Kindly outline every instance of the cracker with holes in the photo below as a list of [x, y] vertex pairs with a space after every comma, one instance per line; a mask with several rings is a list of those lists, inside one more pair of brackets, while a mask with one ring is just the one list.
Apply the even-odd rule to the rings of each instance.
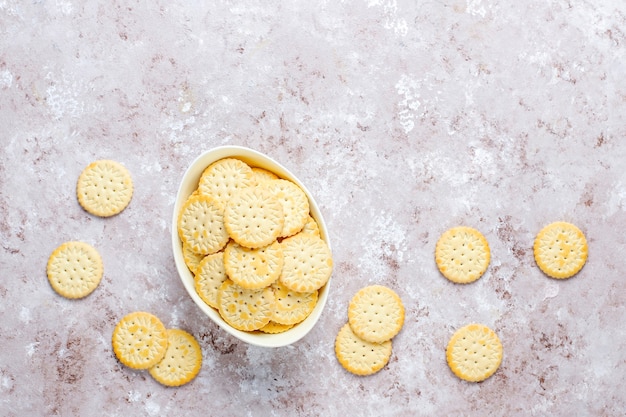
[[534, 244], [534, 255], [536, 263], [543, 272], [550, 277], [558, 279], [564, 279], [569, 278], [577, 274], [583, 267], [586, 262], [588, 254], [588, 247], [586, 239], [582, 231], [573, 224], [565, 222], [555, 222], [546, 226], [537, 234]]
[[309, 215], [301, 231], [301, 233], [305, 233], [312, 234], [319, 237], [321, 236], [319, 226], [315, 220], [311, 215]]
[[320, 237], [310, 234], [299, 233], [283, 240], [281, 243], [283, 249], [284, 263], [280, 278], [279, 279], [284, 286], [296, 292], [312, 292], [321, 288], [327, 282], [331, 275], [333, 265], [332, 256], [327, 244]]
[[450, 339], [446, 351], [446, 357], [448, 365], [454, 374], [461, 379], [472, 382], [479, 382], [485, 380], [495, 373], [501, 363], [503, 355], [503, 348], [499, 338], [493, 330], [486, 326], [481, 324], [469, 324], [457, 330]]
[[226, 322], [236, 329], [244, 331], [250, 331], [257, 330], [268, 324], [272, 316], [274, 301], [274, 296], [270, 286], [259, 290], [247, 290], [235, 284], [232, 280], [228, 279], [221, 286], [218, 292], [218, 305], [219, 313]]
[[362, 288], [354, 295], [349, 304], [348, 311], [348, 321], [354, 333], [360, 338], [366, 341], [374, 343], [381, 343], [391, 339], [399, 333], [404, 323], [405, 315], [405, 310], [402, 302], [400, 298], [394, 291], [387, 287], [380, 285], [373, 285]]
[[260, 186], [256, 187], [249, 187], [241, 190], [232, 197], [228, 203], [224, 212], [224, 222], [228, 234], [236, 243], [249, 248], [258, 248], [266, 246], [275, 241], [282, 231], [284, 222], [283, 207], [273, 193], [267, 187]]
[[133, 184], [131, 176], [128, 170], [118, 162], [110, 160], [98, 160], [88, 165], [81, 173], [78, 179], [76, 187], [76, 194], [79, 203], [84, 210], [94, 215], [101, 217], [109, 217], [117, 214], [124, 210], [130, 202], [133, 194]]
[[197, 272], [194, 277], [194, 285], [196, 292], [205, 303], [211, 307], [218, 308], [218, 291], [221, 286], [228, 278], [224, 265], [224, 259], [223, 252], [219, 252], [205, 256], [198, 266]]
[[304, 320], [313, 311], [318, 299], [318, 291], [314, 291], [309, 293], [297, 292], [291, 290], [279, 282], [276, 282], [271, 286], [274, 293], [275, 302], [272, 320], [277, 323], [285, 325], [294, 325]]
[[435, 260], [438, 268], [444, 277], [453, 282], [461, 284], [467, 284], [475, 281], [481, 277], [486, 271], [490, 261], [490, 249], [486, 238], [477, 230], [473, 228], [464, 226], [458, 226], [450, 229], [444, 232], [439, 239], [436, 245], [435, 252]]
[[275, 241], [269, 245], [259, 248], [253, 249], [242, 246], [232, 240], [226, 247], [224, 253], [224, 263], [225, 269], [230, 279], [240, 286], [247, 289], [259, 289], [269, 286], [277, 280], [282, 270], [283, 264], [283, 257], [282, 248], [279, 242]]
[[149, 313], [140, 311], [127, 314], [117, 324], [114, 329], [112, 336], [112, 345], [115, 355], [122, 364], [134, 369], [147, 369], [157, 364], [164, 357], [168, 343], [167, 332], [165, 327], [161, 321], [155, 316]]
[[199, 182], [198, 189], [199, 193], [210, 196], [219, 201], [222, 205], [226, 205], [230, 198], [241, 189], [253, 185], [253, 172], [251, 167], [241, 160], [234, 158], [224, 158], [213, 163], [206, 168], [201, 175]]
[[85, 297], [93, 292], [98, 286], [101, 281], [103, 274], [103, 263], [99, 253], [95, 248], [85, 242], [75, 241], [70, 241], [62, 244], [53, 251], [48, 260], [47, 265], [47, 276], [50, 284], [55, 291], [61, 296], [72, 299], [76, 299]]
[[381, 343], [369, 342], [365, 341], [354, 334], [350, 325], [347, 322], [339, 331], [335, 340], [335, 354], [338, 361], [346, 370], [354, 374], [363, 376], [373, 374], [381, 370], [388, 362], [391, 356], [392, 350], [392, 344], [391, 339]]
[[302, 230], [309, 216], [309, 202], [307, 197], [303, 190], [294, 183], [284, 179], [278, 179], [265, 183], [276, 197], [282, 206], [285, 218], [283, 228], [279, 235], [281, 237], [286, 237], [291, 236]]
[[184, 246], [186, 245], [195, 253], [204, 255], [214, 253], [222, 249], [229, 242], [229, 237], [224, 224], [224, 211], [220, 203], [212, 198], [201, 194], [189, 197], [183, 205], [180, 212], [178, 220], [178, 233]]
[[174, 387], [183, 385], [194, 379], [200, 371], [202, 362], [202, 354], [200, 346], [194, 336], [187, 332], [180, 329], [167, 329], [167, 349], [163, 358], [155, 365], [148, 369], [149, 374], [158, 382], [166, 386]]
[[189, 245], [183, 243], [182, 247], [183, 257], [185, 264], [194, 276], [197, 272], [199, 265], [202, 260], [206, 255], [196, 253], [191, 249]]

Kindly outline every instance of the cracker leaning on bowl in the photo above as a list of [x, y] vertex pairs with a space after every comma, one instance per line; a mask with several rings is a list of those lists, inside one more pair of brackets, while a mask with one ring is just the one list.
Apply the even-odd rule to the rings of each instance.
[[[262, 154], [243, 147], [221, 147], [203, 154], [192, 165], [183, 179], [175, 207], [175, 228], [177, 235], [173, 240], [174, 256], [181, 279], [191, 297], [204, 312], [222, 328], [244, 341], [261, 346], [284, 346], [304, 336], [316, 322], [325, 303], [333, 264], [327, 233], [317, 206], [304, 186], [285, 168]], [[186, 207], [198, 200], [211, 200], [218, 212], [208, 220], [203, 208], [190, 214]], [[218, 233], [219, 243], [206, 250], [207, 244], [199, 244], [211, 240], [212, 232], [206, 232], [209, 227]], [[217, 258], [221, 258], [222, 267], [209, 266]], [[290, 303], [291, 298], [303, 305], [298, 308]], [[248, 299], [245, 303], [238, 301], [244, 292]], [[229, 240], [225, 243], [222, 234], [222, 229]]]

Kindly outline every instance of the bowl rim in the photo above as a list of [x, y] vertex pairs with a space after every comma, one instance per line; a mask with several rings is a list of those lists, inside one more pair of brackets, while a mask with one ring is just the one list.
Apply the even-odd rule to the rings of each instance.
[[310, 192], [302, 182], [290, 171], [284, 166], [269, 156], [250, 148], [242, 146], [229, 145], [215, 147], [203, 152], [195, 158], [185, 171], [179, 183], [173, 209], [171, 226], [172, 248], [176, 269], [186, 291], [198, 307], [219, 327], [238, 339], [249, 344], [261, 347], [281, 347], [293, 344], [308, 334], [318, 321], [325, 307], [329, 293], [332, 274], [328, 281], [319, 291], [317, 304], [309, 316], [303, 321], [287, 331], [276, 334], [268, 334], [260, 332], [248, 332], [237, 330], [225, 322], [216, 310], [206, 304], [195, 291], [194, 280], [193, 276], [185, 264], [182, 249], [182, 243], [178, 234], [178, 216], [183, 203], [196, 188], [201, 174], [211, 163], [223, 158], [232, 157], [240, 159], [253, 167], [258, 167], [270, 170], [282, 178], [287, 179], [297, 184], [306, 193], [310, 207], [310, 213], [318, 224], [321, 238], [325, 241], [332, 253], [327, 227], [318, 205]]

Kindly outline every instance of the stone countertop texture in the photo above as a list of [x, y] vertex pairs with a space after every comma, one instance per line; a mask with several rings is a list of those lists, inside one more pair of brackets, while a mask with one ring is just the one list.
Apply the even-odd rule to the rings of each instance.
[[[622, 416], [626, 411], [626, 291], [624, 286], [626, 221], [626, 3], [619, 1], [550, 0], [508, 1], [467, 0], [417, 1], [396, 0], [344, 1], [117, 1], [105, 2], [0, 0], [0, 415], [5, 416], [544, 416]], [[186, 167], [202, 152], [220, 145], [243, 145], [267, 154], [293, 171], [314, 194], [329, 227], [335, 265], [327, 308], [311, 333], [290, 347], [267, 349], [244, 345], [209, 321], [189, 298], [175, 270], [170, 241], [172, 211], [178, 184]], [[153, 312], [169, 327], [185, 328], [199, 339], [204, 360], [199, 377], [181, 388], [163, 388], [146, 373], [124, 368], [113, 355], [110, 339], [114, 325], [125, 313], [138, 310]], [[406, 307], [406, 322], [393, 344], [391, 362], [376, 375], [360, 378], [345, 371], [334, 358], [334, 337], [347, 319], [347, 304], [356, 291], [369, 284], [388, 285], [400, 295]], [[130, 206], [118, 216], [101, 220], [82, 211], [75, 197], [76, 179], [88, 162], [107, 158], [123, 163], [132, 173], [135, 190]], [[457, 380], [445, 363], [445, 347], [454, 330], [470, 322], [481, 322], [496, 330], [504, 346], [503, 364], [494, 376], [479, 384]], [[45, 276], [46, 261], [53, 249], [66, 240], [84, 240], [101, 253], [106, 271], [99, 287], [84, 300], [67, 300], [53, 292]], [[489, 241], [493, 258], [484, 277], [469, 286], [453, 285], [439, 274], [434, 261], [434, 246], [442, 231], [461, 224], [478, 228]], [[583, 230], [589, 243], [589, 260], [581, 272], [569, 280], [548, 279], [534, 264], [532, 242], [543, 225], [559, 220], [573, 222]]]

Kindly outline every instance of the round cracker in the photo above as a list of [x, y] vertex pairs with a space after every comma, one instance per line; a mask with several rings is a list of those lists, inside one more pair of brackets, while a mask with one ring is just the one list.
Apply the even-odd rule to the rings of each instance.
[[283, 228], [279, 235], [281, 237], [286, 237], [291, 236], [301, 231], [306, 223], [309, 216], [309, 202], [307, 197], [303, 190], [294, 183], [288, 180], [282, 179], [278, 179], [265, 183], [276, 197], [282, 206], [285, 219]]
[[350, 325], [347, 322], [339, 331], [335, 340], [335, 354], [338, 361], [347, 371], [357, 375], [371, 375], [381, 370], [388, 362], [391, 356], [392, 350], [392, 342], [389, 340], [382, 343], [375, 343], [364, 341], [354, 334]]
[[315, 235], [319, 237], [321, 236], [320, 230], [318, 224], [313, 217], [309, 215], [301, 231], [301, 233], [307, 233]]
[[268, 286], [278, 279], [283, 267], [283, 259], [282, 248], [279, 242], [275, 240], [272, 244], [259, 248], [252, 249], [242, 246], [232, 240], [226, 247], [224, 254], [224, 264], [226, 272], [231, 280], [240, 286], [247, 289], [260, 289]]
[[238, 159], [234, 158], [223, 158], [209, 165], [203, 172], [199, 181], [198, 189], [199, 193], [210, 196], [218, 200], [225, 206], [229, 199], [241, 189], [253, 185], [253, 172], [250, 166]]
[[188, 246], [195, 253], [204, 255], [214, 253], [222, 249], [229, 242], [229, 237], [224, 224], [224, 217], [223, 208], [219, 202], [206, 195], [199, 194], [191, 196], [186, 200], [181, 209], [178, 219], [178, 232], [183, 244]]
[[560, 279], [564, 279], [569, 278], [577, 274], [583, 267], [586, 262], [588, 254], [588, 247], [586, 239], [582, 231], [573, 224], [561, 221], [552, 223], [546, 226], [537, 234], [534, 244], [534, 254], [535, 260], [540, 269], [547, 275], [553, 278]]
[[477, 382], [485, 380], [495, 373], [502, 361], [503, 351], [502, 345], [496, 333], [487, 326], [480, 324], [469, 324], [457, 330], [451, 338], [447, 346], [446, 353], [447, 363], [454, 374], [461, 379], [472, 382]]
[[259, 290], [248, 290], [241, 287], [228, 278], [221, 286], [218, 293], [218, 305], [219, 313], [226, 322], [236, 329], [244, 331], [250, 331], [257, 330], [268, 324], [272, 316], [274, 301], [273, 293], [270, 287]]
[[296, 292], [289, 289], [279, 282], [275, 282], [272, 286], [275, 301], [272, 321], [285, 325], [293, 325], [302, 321], [309, 316], [315, 307], [318, 299], [318, 291], [314, 291], [309, 293]]
[[57, 293], [64, 297], [74, 299], [85, 297], [93, 292], [98, 286], [101, 281], [103, 274], [103, 262], [97, 250], [85, 242], [71, 241], [62, 244], [53, 251], [48, 260], [47, 265], [47, 276], [51, 286]]
[[330, 278], [332, 271], [333, 262], [331, 253], [329, 247], [320, 237], [310, 234], [299, 233], [291, 237], [282, 240], [281, 244], [283, 248], [284, 265], [279, 279], [281, 283], [291, 290], [298, 292], [312, 292], [321, 288]]
[[488, 267], [490, 260], [490, 249], [486, 238], [477, 230], [473, 228], [464, 226], [458, 226], [450, 229], [444, 232], [439, 239], [436, 245], [435, 254], [435, 258], [438, 268], [444, 277], [453, 282], [463, 284], [474, 282], [482, 276]]
[[405, 317], [405, 310], [402, 302], [400, 298], [394, 291], [387, 287], [380, 285], [373, 285], [362, 288], [354, 295], [349, 304], [348, 311], [348, 321], [353, 331], [360, 339], [374, 343], [380, 343], [391, 339], [399, 333], [403, 325]]
[[147, 369], [155, 365], [164, 357], [168, 343], [167, 332], [165, 327], [161, 321], [154, 315], [146, 312], [132, 312], [123, 317], [118, 323], [115, 328], [112, 335], [112, 346], [115, 354], [120, 362], [129, 367], [136, 369]]
[[199, 264], [196, 275], [194, 277], [194, 286], [196, 291], [202, 300], [208, 305], [214, 308], [218, 308], [218, 294], [220, 286], [228, 279], [224, 265], [224, 257], [222, 252], [207, 255]]
[[240, 245], [251, 248], [257, 248], [267, 246], [277, 239], [283, 227], [284, 219], [282, 206], [274, 195], [264, 186], [250, 187], [241, 190], [231, 198], [226, 207], [224, 214], [224, 224], [229, 235]]
[[131, 200], [133, 193], [133, 184], [131, 176], [128, 170], [118, 162], [110, 160], [98, 160], [90, 164], [83, 170], [78, 178], [76, 189], [76, 193], [79, 204], [88, 212], [94, 215], [102, 217], [109, 217], [118, 214], [127, 207]]
[[189, 245], [183, 244], [182, 246], [183, 258], [186, 265], [191, 272], [195, 275], [197, 272], [200, 263], [206, 255], [196, 253], [191, 249]]
[[166, 386], [180, 386], [189, 382], [195, 378], [201, 369], [202, 359], [202, 352], [200, 346], [194, 336], [184, 330], [178, 329], [167, 329], [167, 335], [168, 345], [164, 356], [162, 360], [148, 370], [151, 376], [158, 382]]

